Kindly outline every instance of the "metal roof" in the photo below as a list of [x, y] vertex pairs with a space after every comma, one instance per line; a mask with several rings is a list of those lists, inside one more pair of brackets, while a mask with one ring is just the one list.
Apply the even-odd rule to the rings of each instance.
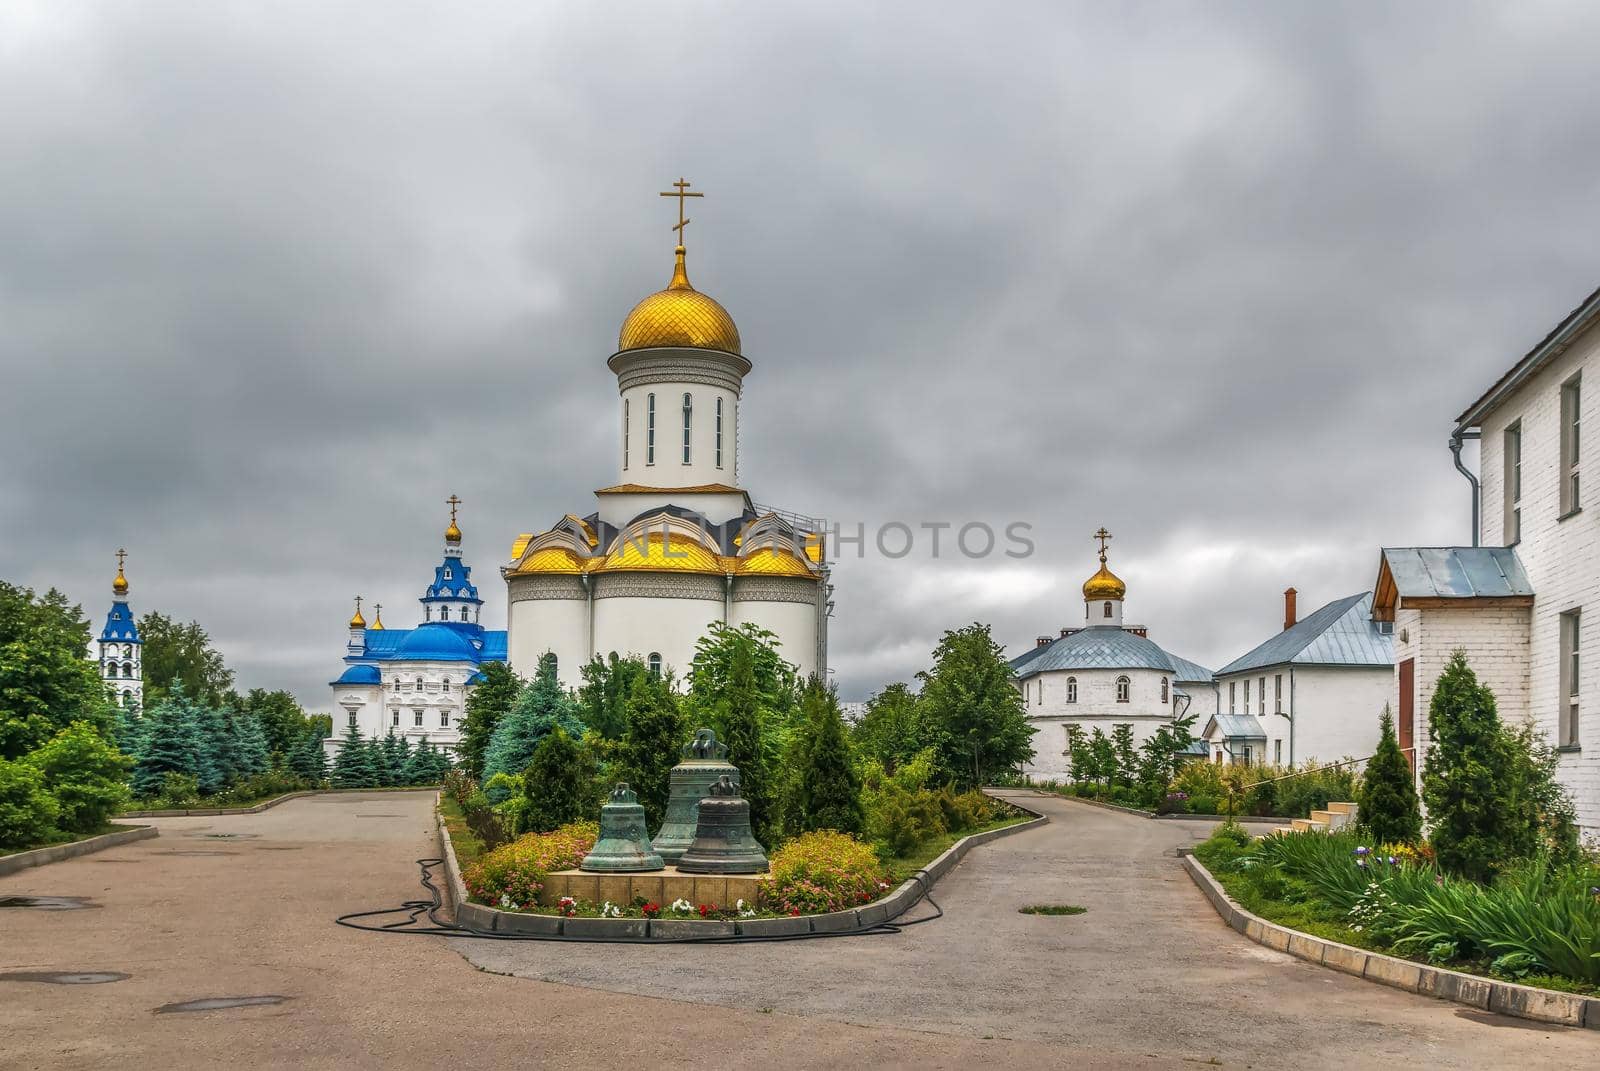
[[1212, 683], [1214, 679], [1213, 671], [1199, 664], [1172, 654], [1169, 651], [1168, 656], [1173, 664], [1175, 680], [1186, 682], [1201, 682]]
[[1573, 310], [1542, 340], [1526, 354], [1475, 402], [1457, 418], [1458, 431], [1481, 424], [1483, 418], [1524, 382], [1566, 351], [1574, 339], [1586, 329], [1600, 312], [1600, 289], [1596, 289]]
[[1171, 656], [1151, 640], [1115, 626], [1092, 626], [1060, 637], [1047, 646], [1018, 657], [1010, 663], [1014, 673], [1020, 678], [1048, 671], [1083, 669], [1150, 669], [1176, 673]]
[[1513, 547], [1445, 547], [1441, 548], [1383, 548], [1380, 573], [1387, 571], [1400, 598], [1502, 598], [1535, 595]]
[[1210, 737], [1213, 725], [1217, 728], [1224, 739], [1265, 739], [1266, 733], [1257, 718], [1253, 715], [1223, 714], [1212, 715], [1201, 738]]
[[1216, 672], [1218, 676], [1290, 663], [1299, 664], [1378, 667], [1393, 665], [1393, 638], [1383, 633], [1371, 619], [1372, 592], [1365, 592], [1332, 601]]

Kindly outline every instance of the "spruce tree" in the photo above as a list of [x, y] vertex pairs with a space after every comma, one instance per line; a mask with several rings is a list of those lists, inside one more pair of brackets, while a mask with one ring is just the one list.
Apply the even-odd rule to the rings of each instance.
[[406, 785], [424, 785], [430, 783], [433, 776], [434, 766], [433, 748], [427, 737], [423, 736], [416, 747], [411, 753], [402, 771], [402, 779]]
[[242, 777], [254, 776], [265, 772], [269, 765], [269, 753], [266, 735], [258, 718], [248, 713], [240, 713], [234, 716], [235, 738], [235, 754], [238, 775]]
[[523, 774], [524, 798], [521, 808], [521, 830], [529, 832], [548, 832], [587, 816], [594, 770], [593, 757], [558, 726], [542, 738]]
[[496, 726], [486, 750], [483, 768], [483, 779], [486, 784], [497, 772], [514, 776], [526, 767], [540, 741], [556, 727], [560, 727], [573, 739], [581, 738], [584, 729], [575, 704], [558, 682], [554, 655], [542, 657], [536, 678], [520, 694], [512, 708]]
[[1429, 838], [1442, 869], [1479, 882], [1488, 882], [1498, 867], [1513, 859], [1510, 824], [1513, 820], [1501, 803], [1508, 780], [1509, 764], [1494, 695], [1478, 682], [1461, 649], [1453, 654], [1436, 686], [1429, 713], [1430, 747], [1424, 764], [1423, 797], [1432, 826]]
[[1410, 844], [1421, 838], [1421, 817], [1412, 769], [1398, 743], [1391, 709], [1386, 704], [1380, 717], [1380, 741], [1374, 754], [1367, 764], [1357, 794], [1358, 822], [1378, 844]]
[[193, 772], [198, 779], [200, 795], [214, 795], [228, 786], [236, 777], [238, 765], [232, 723], [226, 712], [221, 708], [202, 701], [194, 701], [191, 705], [198, 732], [198, 766]]
[[404, 784], [405, 763], [407, 758], [402, 741], [391, 729], [384, 738], [381, 746], [383, 761], [383, 768], [380, 781], [384, 787], [395, 787]]
[[174, 685], [170, 692], [145, 713], [144, 742], [131, 777], [131, 787], [136, 797], [149, 798], [161, 793], [167, 774], [180, 774], [198, 777], [202, 762], [200, 732], [193, 707], [180, 685]]
[[484, 757], [495, 729], [521, 693], [524, 683], [504, 662], [492, 661], [480, 664], [479, 673], [483, 679], [472, 686], [467, 698], [460, 745], [461, 766], [473, 779], [482, 779]]
[[398, 740], [395, 769], [396, 783], [400, 785], [409, 785], [408, 775], [413, 750], [405, 737], [401, 736]]
[[297, 776], [314, 784], [319, 784], [327, 778], [327, 761], [321, 733], [314, 728], [303, 733], [291, 750], [288, 768]]
[[340, 743], [340, 748], [334, 760], [331, 779], [334, 786], [340, 788], [367, 788], [376, 786], [377, 775], [373, 767], [371, 753], [357, 725], [351, 724]]
[[368, 754], [373, 776], [371, 787], [384, 787], [386, 783], [386, 759], [383, 742], [380, 738], [375, 736], [366, 739], [364, 745]]
[[860, 833], [863, 823], [859, 783], [835, 690], [813, 676], [801, 693], [802, 724], [790, 744], [786, 788], [785, 827], [790, 834], [827, 829], [848, 833]]
[[648, 828], [658, 829], [664, 817], [670, 789], [670, 769], [679, 762], [681, 749], [690, 736], [688, 722], [681, 709], [679, 699], [663, 679], [646, 673], [635, 676], [625, 709], [626, 729], [622, 754], [625, 777], [644, 809]]

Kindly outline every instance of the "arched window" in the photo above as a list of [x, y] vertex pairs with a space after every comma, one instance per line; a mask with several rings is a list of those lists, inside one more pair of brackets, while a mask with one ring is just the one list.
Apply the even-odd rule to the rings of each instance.
[[683, 412], [682, 447], [682, 464], [691, 464], [692, 395], [686, 392], [683, 396], [682, 408]]
[[1042, 706], [1043, 690], [1043, 686], [1044, 678], [1041, 676], [1038, 680], [1038, 685], [1035, 694], [1035, 706]]
[[443, 579], [448, 580], [453, 579], [453, 570], [448, 566], [443, 569]]
[[646, 447], [646, 465], [653, 465], [655, 452], [655, 394], [650, 392], [647, 396]]
[[715, 464], [717, 468], [723, 468], [723, 412], [724, 402], [722, 398], [718, 397], [715, 402], [715, 436], [714, 440], [715, 452]]
[[416, 680], [415, 685], [416, 690], [420, 692], [424, 689], [424, 682], [423, 678], [419, 676]]
[[1161, 702], [1165, 704], [1169, 702], [1169, 682], [1167, 677], [1163, 676], [1160, 681]]
[[124, 678], [131, 679], [134, 677], [134, 671], [131, 663], [124, 663], [122, 668]]
[[622, 430], [623, 442], [623, 466], [625, 471], [629, 466], [629, 440], [630, 418], [630, 403], [628, 399], [624, 399], [623, 426]]
[[431, 621], [431, 606], [425, 606], [425, 621]]
[[125, 688], [121, 694], [121, 705], [124, 707], [128, 707], [132, 701], [132, 691]]
[[451, 689], [451, 678], [445, 677], [442, 682], [442, 689], [444, 693], [449, 693]]
[[1108, 619], [1113, 617], [1112, 601], [1105, 601], [1103, 605], [1103, 617]]
[[1116, 678], [1116, 701], [1120, 703], [1130, 702], [1130, 679], [1125, 675]]
[[462, 606], [460, 609], [460, 620], [463, 622], [469, 622], [469, 610], [467, 606]]
[[1066, 702], [1070, 704], [1075, 704], [1078, 700], [1078, 683], [1075, 676], [1067, 678], [1067, 695]]
[[660, 677], [662, 673], [662, 656], [657, 652], [651, 652], [648, 657], [648, 665], [651, 675], [655, 677]]

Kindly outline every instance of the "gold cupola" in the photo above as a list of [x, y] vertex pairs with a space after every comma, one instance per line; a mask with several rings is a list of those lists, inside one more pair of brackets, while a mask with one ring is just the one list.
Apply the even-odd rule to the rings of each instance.
[[1082, 589], [1084, 597], [1087, 601], [1124, 600], [1126, 593], [1126, 584], [1108, 569], [1106, 543], [1113, 536], [1103, 527], [1094, 535], [1101, 543], [1099, 556], [1100, 564], [1099, 570], [1085, 582]]
[[446, 544], [457, 545], [462, 541], [462, 533], [457, 523], [457, 510], [462, 500], [453, 494], [447, 501], [451, 512], [450, 522], [444, 534]]
[[113, 583], [113, 591], [116, 596], [125, 596], [129, 589], [129, 584], [124, 574], [123, 563], [127, 552], [120, 548], [116, 555], [118, 560], [118, 571]]
[[381, 619], [381, 602], [375, 605], [375, 618], [371, 628], [372, 631], [383, 631], [385, 627]]
[[355, 611], [349, 623], [349, 628], [354, 629], [366, 629], [366, 622], [361, 612], [362, 597], [356, 595], [355, 600]]
[[619, 335], [618, 352], [659, 347], [676, 347], [714, 350], [741, 355], [741, 343], [737, 327], [729, 314], [716, 300], [692, 288], [687, 278], [685, 248], [680, 245], [675, 250], [675, 267], [668, 287], [647, 297], [637, 304], [624, 320]]

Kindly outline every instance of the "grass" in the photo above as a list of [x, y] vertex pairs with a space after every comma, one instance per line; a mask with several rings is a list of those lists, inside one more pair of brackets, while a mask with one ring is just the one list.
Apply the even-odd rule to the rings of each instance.
[[1070, 916], [1084, 914], [1088, 909], [1078, 905], [1056, 904], [1052, 905], [1031, 905], [1020, 908], [1019, 913], [1032, 915], [1053, 916]]
[[482, 843], [467, 827], [463, 813], [460, 807], [449, 793], [441, 793], [439, 800], [439, 810], [443, 818], [459, 865], [463, 870], [477, 860], [484, 850]]
[[954, 833], [947, 833], [923, 842], [909, 852], [886, 860], [886, 868], [899, 880], [904, 880], [917, 870], [925, 867], [959, 840], [971, 835], [1018, 824], [1032, 819], [1032, 815], [1020, 814], [1008, 816], [974, 828]]
[[42, 842], [19, 847], [7, 848], [0, 848], [0, 858], [38, 849], [68, 844], [119, 831], [136, 828], [135, 826], [110, 823], [91, 831], [80, 833], [59, 833], [53, 838]]

